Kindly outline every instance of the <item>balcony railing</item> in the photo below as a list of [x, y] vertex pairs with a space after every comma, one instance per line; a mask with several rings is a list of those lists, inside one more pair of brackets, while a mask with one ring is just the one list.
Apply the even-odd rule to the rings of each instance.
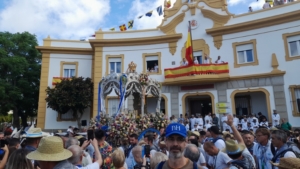
[[228, 63], [224, 63], [220, 64], [203, 64], [184, 66], [164, 69], [164, 71], [165, 79], [170, 78], [175, 78], [187, 76], [192, 75], [211, 75], [229, 73], [229, 68]]

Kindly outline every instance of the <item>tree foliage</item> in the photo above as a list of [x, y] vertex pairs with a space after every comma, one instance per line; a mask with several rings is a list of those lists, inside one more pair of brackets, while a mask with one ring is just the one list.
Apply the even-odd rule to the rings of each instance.
[[19, 121], [19, 117], [23, 118], [22, 119], [23, 126], [27, 126], [27, 116], [36, 116], [38, 105], [38, 101], [40, 78], [41, 64], [41, 55], [39, 51], [34, 47], [38, 46], [36, 36], [26, 32], [13, 34], [8, 32], [0, 32], [0, 113], [5, 115], [9, 110], [13, 110], [14, 124], [15, 127], [19, 127], [20, 123]]
[[48, 108], [50, 108], [56, 111], [61, 114], [64, 114], [71, 110], [73, 112], [73, 116], [77, 121], [79, 127], [81, 127], [81, 123], [80, 122], [85, 109], [89, 108], [92, 104], [93, 94], [93, 83], [91, 79], [92, 78], [74, 77], [71, 79], [64, 79], [53, 88], [47, 87], [46, 92], [47, 92], [47, 96], [46, 100], [48, 104]]

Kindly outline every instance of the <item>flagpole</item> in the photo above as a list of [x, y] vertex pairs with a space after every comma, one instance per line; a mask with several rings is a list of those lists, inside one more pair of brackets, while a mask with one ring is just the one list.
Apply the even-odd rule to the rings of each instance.
[[190, 38], [191, 42], [192, 53], [192, 57], [194, 60], [193, 47], [192, 34], [191, 25], [189, 20], [189, 28], [190, 34], [191, 40]]

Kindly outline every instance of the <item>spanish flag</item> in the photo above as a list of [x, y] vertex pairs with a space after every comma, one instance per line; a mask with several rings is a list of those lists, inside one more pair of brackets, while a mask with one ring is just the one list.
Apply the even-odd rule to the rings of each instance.
[[119, 25], [120, 31], [126, 31], [127, 29], [126, 30], [126, 25], [124, 24], [120, 26]]
[[186, 43], [186, 52], [185, 57], [189, 64], [189, 65], [193, 64], [193, 51], [192, 47], [191, 34], [191, 30], [190, 23], [189, 21], [188, 35]]

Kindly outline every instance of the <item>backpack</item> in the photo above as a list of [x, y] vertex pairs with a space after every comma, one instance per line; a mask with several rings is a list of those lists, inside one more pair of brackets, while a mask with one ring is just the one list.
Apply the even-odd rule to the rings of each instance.
[[211, 141], [214, 143], [215, 143], [220, 139], [222, 139], [224, 142], [223, 138], [219, 137], [215, 138]]
[[297, 158], [300, 158], [300, 154], [297, 152], [293, 150], [293, 148], [294, 147], [298, 148], [299, 149], [297, 145], [294, 143], [289, 141], [289, 142], [286, 143], [288, 147], [288, 148], [292, 149], [292, 151], [293, 151]]
[[[164, 165], [165, 161], [163, 161], [159, 163], [156, 169], [162, 169], [163, 165]], [[197, 164], [196, 162], [193, 162], [193, 169], [198, 169]]]
[[273, 157], [271, 161], [274, 163], [275, 163], [277, 158], [281, 158], [284, 157], [285, 153], [289, 151], [294, 152], [291, 148], [289, 148], [281, 152], [275, 156]]

